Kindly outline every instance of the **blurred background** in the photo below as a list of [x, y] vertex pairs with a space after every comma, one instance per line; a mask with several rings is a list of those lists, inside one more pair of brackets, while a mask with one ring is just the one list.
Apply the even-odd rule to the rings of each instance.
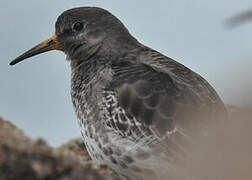
[[239, 1], [235, 0], [210, 1], [194, 0], [179, 0], [140, 1], [130, 0], [125, 1], [111, 0], [79, 0], [71, 1], [67, 0], [55, 1], [44, 0], [36, 1], [0, 0], [0, 20], [1, 24], [0, 33], [0, 116], [11, 121], [26, 132], [29, 136], [45, 138], [51, 145], [56, 146], [73, 137], [80, 136], [78, 125], [71, 102], [70, 93], [70, 68], [69, 63], [65, 61], [65, 55], [60, 52], [51, 52], [31, 58], [13, 67], [7, 65], [11, 60], [38, 43], [46, 39], [54, 33], [54, 25], [58, 16], [65, 10], [75, 7], [84, 6], [97, 6], [107, 9], [120, 19], [137, 39], [144, 44], [180, 62], [203, 76], [215, 88], [226, 104], [231, 104], [239, 106], [250, 106], [252, 102], [252, 85], [250, 72], [252, 67], [252, 23], [237, 27], [228, 21], [236, 14], [252, 7], [252, 2], [248, 0]]

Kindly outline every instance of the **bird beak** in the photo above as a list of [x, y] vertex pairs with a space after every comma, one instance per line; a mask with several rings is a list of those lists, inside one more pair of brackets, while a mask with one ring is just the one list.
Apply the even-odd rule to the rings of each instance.
[[12, 61], [11, 60], [10, 65], [14, 65], [28, 58], [45, 52], [53, 50], [60, 50], [60, 44], [57, 39], [57, 35], [55, 34], [48, 39], [39, 44], [26, 52]]

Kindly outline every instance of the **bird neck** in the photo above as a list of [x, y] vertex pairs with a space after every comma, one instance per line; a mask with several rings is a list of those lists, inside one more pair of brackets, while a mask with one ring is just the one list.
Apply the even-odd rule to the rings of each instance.
[[100, 58], [95, 55], [92, 55], [89, 59], [82, 61], [70, 61], [71, 67], [72, 77], [75, 76], [82, 79], [84, 84], [90, 83], [88, 82], [97, 75], [99, 71], [101, 71], [106, 65], [106, 61], [105, 63], [104, 59]]
[[[95, 83], [94, 81], [104, 81], [104, 79], [99, 77], [104, 76], [103, 72], [110, 76], [110, 73], [106, 73], [111, 70], [111, 65], [113, 62], [122, 61], [129, 59], [134, 60], [134, 56], [131, 59], [131, 55], [136, 55], [136, 52], [140, 51], [143, 46], [136, 40], [132, 37], [124, 38], [109, 39], [105, 40], [97, 46], [92, 48], [88, 53], [84, 51], [81, 58], [75, 59], [71, 59], [70, 61], [72, 73], [72, 84], [76, 86], [80, 85], [75, 79], [81, 79], [81, 83], [84, 85]], [[125, 40], [124, 43], [119, 42], [122, 40]]]
[[113, 59], [117, 58], [117, 59], [133, 51], [142, 47], [141, 43], [138, 42], [131, 34], [127, 33], [128, 34], [119, 35], [121, 34], [117, 35], [111, 36], [103, 40], [103, 44], [100, 51], [102, 55], [106, 55]]
[[74, 63], [71, 63], [72, 72], [71, 77], [71, 93], [72, 99], [74, 103], [74, 106], [77, 107], [84, 102], [86, 103], [85, 107], [88, 107], [94, 104], [98, 103], [94, 97], [100, 97], [101, 95], [102, 90], [112, 79], [111, 67], [105, 64], [101, 63], [98, 64], [98, 61], [94, 60], [94, 62], [84, 62], [78, 65]]

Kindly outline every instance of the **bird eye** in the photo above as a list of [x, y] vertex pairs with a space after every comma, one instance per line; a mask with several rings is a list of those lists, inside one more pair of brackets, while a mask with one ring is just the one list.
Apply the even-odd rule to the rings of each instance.
[[83, 27], [83, 23], [79, 22], [78, 22], [73, 25], [73, 29], [74, 31], [78, 31], [82, 30], [84, 26]]

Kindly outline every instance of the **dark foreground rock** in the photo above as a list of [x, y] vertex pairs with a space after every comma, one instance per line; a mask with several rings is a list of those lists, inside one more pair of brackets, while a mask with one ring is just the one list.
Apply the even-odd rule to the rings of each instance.
[[21, 179], [30, 180], [67, 180], [71, 179], [78, 180], [115, 180], [119, 178], [105, 165], [95, 165], [90, 159], [87, 153], [84, 149], [84, 146], [79, 139], [73, 140], [59, 148], [50, 147], [43, 139], [33, 140], [24, 135], [24, 133], [11, 123], [0, 118], [0, 180], [23, 180]]

